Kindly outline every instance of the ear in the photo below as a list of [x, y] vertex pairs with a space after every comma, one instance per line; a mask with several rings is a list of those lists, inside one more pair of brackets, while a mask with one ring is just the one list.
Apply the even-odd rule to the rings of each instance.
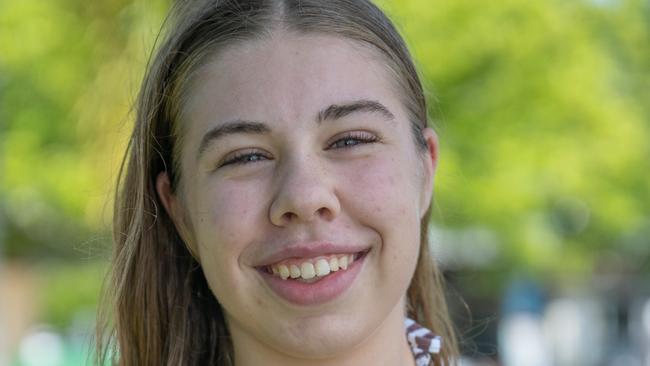
[[430, 206], [433, 193], [433, 184], [438, 161], [439, 147], [438, 138], [435, 132], [432, 128], [428, 127], [422, 130], [422, 133], [427, 145], [427, 150], [423, 155], [423, 183], [421, 199], [421, 209], [420, 216], [422, 218]]
[[171, 184], [168, 174], [166, 172], [162, 172], [157, 176], [156, 183], [156, 189], [158, 196], [181, 238], [190, 252], [190, 253], [198, 262], [199, 258], [196, 249], [190, 239], [189, 231], [187, 227], [181, 203], [175, 193], [172, 191]]

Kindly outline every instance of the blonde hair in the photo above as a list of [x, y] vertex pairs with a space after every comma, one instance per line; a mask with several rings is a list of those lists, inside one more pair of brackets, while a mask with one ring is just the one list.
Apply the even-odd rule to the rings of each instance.
[[[162, 207], [155, 188], [158, 173], [168, 172], [173, 188], [177, 190], [180, 179], [178, 157], [180, 141], [179, 119], [190, 73], [209, 57], [230, 45], [263, 36], [278, 26], [294, 32], [330, 34], [363, 43], [381, 54], [403, 93], [403, 103], [409, 115], [415, 146], [424, 154], [427, 147], [421, 132], [427, 126], [427, 108], [422, 86], [406, 45], [388, 18], [371, 2], [363, 0], [229, 0], [186, 0], [176, 2], [168, 20], [168, 31], [149, 65], [137, 100], [135, 125], [119, 176], [114, 209], [114, 247], [112, 271], [105, 288], [106, 301], [100, 311], [97, 330], [97, 362], [102, 365], [115, 356], [119, 365], [231, 365], [234, 361], [232, 345], [221, 307], [209, 288], [200, 266], [181, 239], [171, 219]], [[442, 352], [434, 358], [434, 365], [453, 365], [458, 354], [456, 338], [448, 313], [442, 276], [430, 254], [427, 232], [430, 210], [422, 218], [420, 253], [415, 273], [408, 290], [408, 316], [443, 337]]]

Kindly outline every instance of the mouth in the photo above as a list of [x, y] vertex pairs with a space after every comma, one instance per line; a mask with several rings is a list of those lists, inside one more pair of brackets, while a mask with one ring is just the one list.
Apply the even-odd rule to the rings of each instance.
[[290, 280], [299, 281], [305, 283], [311, 283], [316, 282], [339, 271], [346, 271], [356, 261], [362, 258], [368, 253], [369, 249], [360, 252], [345, 254], [332, 254], [310, 258], [290, 259], [269, 265], [262, 268], [266, 273], [274, 276], [279, 277], [283, 280]]
[[308, 258], [290, 258], [268, 265], [257, 268], [273, 292], [292, 303], [299, 305], [314, 305], [332, 300], [344, 292], [350, 287], [361, 270], [363, 262], [370, 250], [366, 249], [355, 253], [335, 253]]

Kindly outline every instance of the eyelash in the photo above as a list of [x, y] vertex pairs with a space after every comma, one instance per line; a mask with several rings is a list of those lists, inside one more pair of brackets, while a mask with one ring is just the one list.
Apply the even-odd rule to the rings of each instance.
[[[354, 147], [358, 145], [373, 143], [380, 141], [379, 137], [373, 134], [366, 132], [351, 132], [337, 139], [328, 145], [328, 148], [345, 149]], [[220, 167], [231, 165], [244, 165], [258, 161], [271, 159], [267, 156], [257, 151], [244, 151], [237, 153], [233, 156], [223, 161], [219, 166]], [[249, 160], [253, 157], [256, 157], [255, 160]], [[340, 143], [344, 143], [341, 146]]]
[[[379, 142], [379, 138], [375, 135], [367, 132], [351, 132], [339, 138], [329, 145], [330, 148], [336, 145], [341, 142], [344, 142], [344, 144], [336, 148], [348, 148], [353, 147], [357, 145], [371, 143]], [[343, 141], [352, 141], [356, 142], [349, 144]]]
[[[238, 152], [233, 155], [233, 156], [226, 159], [218, 166], [222, 167], [230, 165], [243, 165], [262, 160], [268, 160], [269, 158], [263, 154], [256, 151], [252, 151], [248, 151]], [[253, 157], [258, 157], [254, 160], [249, 160]]]

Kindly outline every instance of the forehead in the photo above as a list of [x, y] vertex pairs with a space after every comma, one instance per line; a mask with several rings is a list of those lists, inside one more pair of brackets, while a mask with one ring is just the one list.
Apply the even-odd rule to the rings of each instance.
[[184, 123], [193, 126], [184, 126], [183, 130], [193, 130], [199, 134], [221, 121], [235, 119], [261, 120], [266, 122], [311, 120], [314, 114], [327, 105], [344, 101], [361, 99], [376, 100], [386, 105], [399, 115], [401, 109], [396, 97], [396, 84], [391, 72], [379, 52], [359, 42], [335, 36], [316, 34], [300, 34], [278, 31], [265, 38], [238, 43], [209, 58], [191, 77], [183, 109]]

